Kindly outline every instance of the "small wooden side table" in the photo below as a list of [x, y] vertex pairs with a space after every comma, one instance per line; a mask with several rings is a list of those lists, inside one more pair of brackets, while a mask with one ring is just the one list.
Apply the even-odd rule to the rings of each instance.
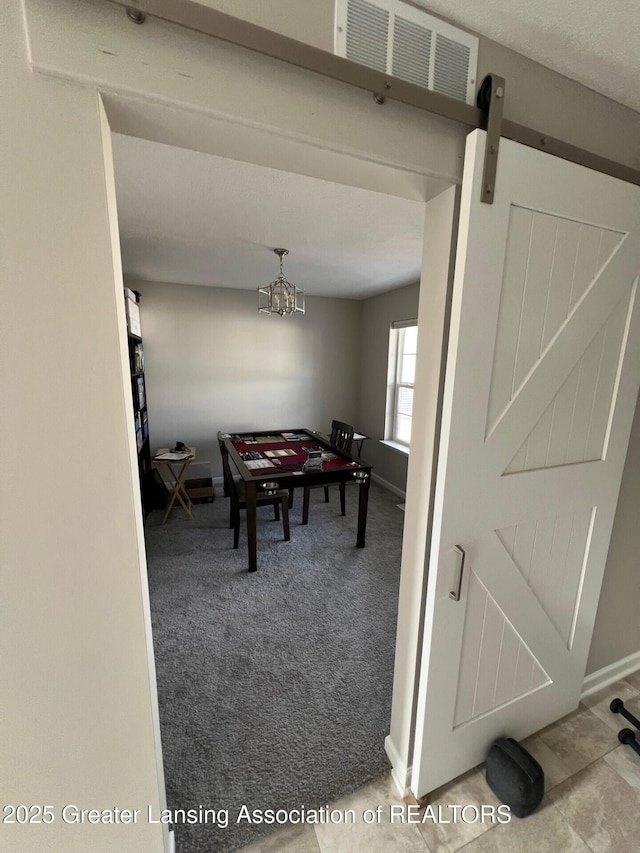
[[[169, 498], [162, 522], [165, 523], [176, 501], [181, 505], [189, 517], [192, 518], [192, 502], [184, 487], [188, 466], [195, 460], [196, 448], [190, 448], [186, 457], [183, 453], [179, 453], [167, 448], [162, 448], [157, 451], [152, 460], [153, 464], [159, 471], [161, 477], [170, 493]], [[166, 477], [162, 475], [166, 471]]]
[[367, 435], [358, 433], [359, 432], [354, 432], [353, 439], [354, 444], [358, 445], [357, 450], [357, 456], [361, 458], [363, 442], [371, 437]]

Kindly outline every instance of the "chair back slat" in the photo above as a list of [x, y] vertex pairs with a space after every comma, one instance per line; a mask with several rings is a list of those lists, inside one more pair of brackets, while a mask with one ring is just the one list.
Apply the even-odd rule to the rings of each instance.
[[338, 449], [350, 453], [353, 441], [353, 437], [355, 430], [353, 426], [337, 420], [333, 420], [330, 437], [330, 443]]

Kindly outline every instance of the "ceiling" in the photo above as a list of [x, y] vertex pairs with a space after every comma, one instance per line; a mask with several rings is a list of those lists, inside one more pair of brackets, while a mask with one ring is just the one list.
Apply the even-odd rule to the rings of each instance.
[[424, 203], [317, 179], [122, 135], [113, 134], [113, 144], [121, 249], [125, 275], [145, 280], [246, 289], [254, 289], [275, 279], [279, 269], [279, 259], [271, 251], [276, 247], [287, 248], [290, 253], [284, 260], [284, 274], [308, 294], [358, 299], [417, 281], [420, 274], [424, 216]]
[[[285, 276], [311, 295], [363, 298], [419, 280], [422, 253], [423, 203], [121, 135], [113, 135], [114, 159], [124, 274], [143, 280], [249, 289], [269, 283], [278, 273], [278, 260], [271, 250], [279, 245], [291, 250], [284, 262]], [[600, 0], [528, 0], [413, 0], [416, 4], [513, 49], [640, 112], [640, 18], [636, 0], [609, 0], [605, 7]]]

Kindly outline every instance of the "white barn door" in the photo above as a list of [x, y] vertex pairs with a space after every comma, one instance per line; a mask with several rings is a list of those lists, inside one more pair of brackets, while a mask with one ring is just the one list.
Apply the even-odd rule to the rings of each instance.
[[640, 267], [640, 188], [503, 139], [501, 143], [494, 204], [479, 202], [486, 134], [476, 130], [467, 140], [430, 567], [411, 790], [419, 797], [484, 760], [492, 740], [501, 735], [521, 739], [574, 709], [579, 701], [640, 377], [640, 308], [637, 290]]

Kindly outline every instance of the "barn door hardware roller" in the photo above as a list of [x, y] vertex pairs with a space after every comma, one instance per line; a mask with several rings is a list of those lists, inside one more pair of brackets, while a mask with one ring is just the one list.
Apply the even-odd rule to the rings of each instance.
[[502, 125], [502, 119], [505, 89], [505, 79], [495, 74], [489, 74], [484, 79], [479, 89], [477, 97], [477, 105], [484, 113], [486, 117], [486, 130], [487, 134], [482, 183], [481, 202], [489, 204], [493, 204], [497, 169], [497, 165]]

